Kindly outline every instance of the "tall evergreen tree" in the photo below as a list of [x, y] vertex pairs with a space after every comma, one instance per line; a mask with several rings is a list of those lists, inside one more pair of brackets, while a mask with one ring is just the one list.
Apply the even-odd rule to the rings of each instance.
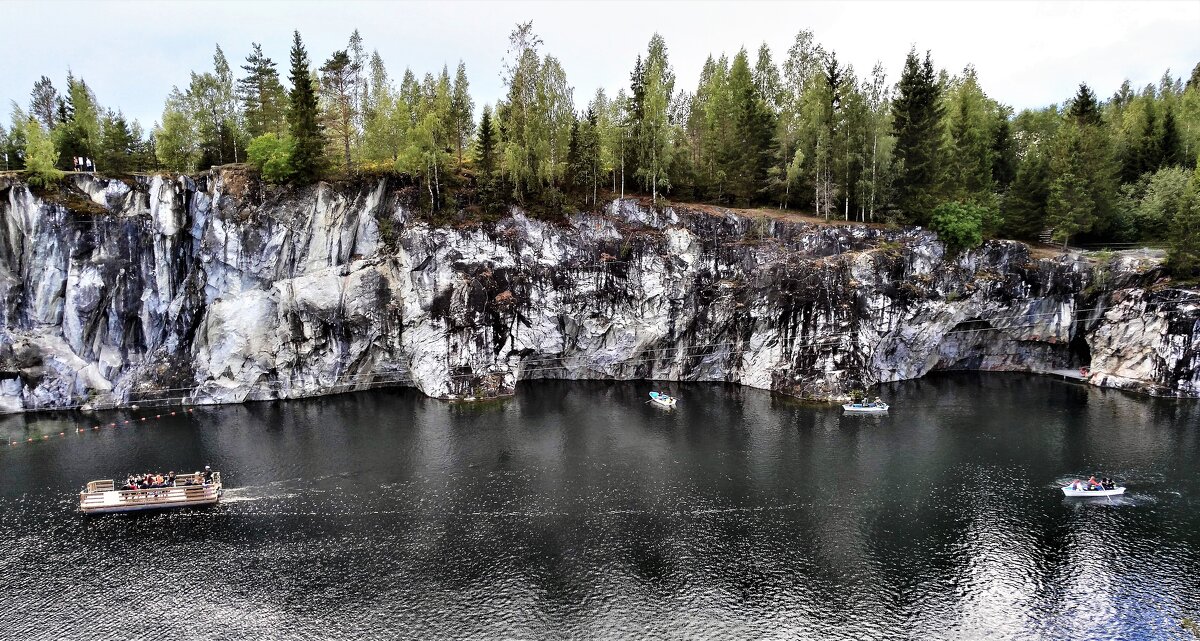
[[1009, 120], [1009, 112], [1003, 110], [995, 120], [991, 145], [992, 163], [992, 175], [997, 187], [1003, 190], [1008, 188], [1015, 178], [1018, 170], [1016, 153], [1016, 149]]
[[34, 117], [49, 131], [55, 126], [55, 112], [58, 100], [58, 94], [51, 81], [48, 77], [43, 76], [34, 84], [29, 107], [29, 114]]
[[670, 187], [664, 169], [670, 165], [671, 122], [669, 116], [670, 101], [674, 91], [674, 74], [669, 65], [665, 41], [657, 32], [651, 38], [643, 65], [640, 56], [634, 74], [634, 82], [631, 86], [635, 103], [631, 113], [633, 130], [636, 142], [637, 162], [637, 174], [643, 186], [651, 191], [653, 201], [657, 202], [660, 187]]
[[470, 94], [469, 86], [464, 63], [460, 61], [457, 68], [452, 90], [450, 107], [453, 139], [457, 155], [458, 164], [461, 165], [463, 160], [463, 151], [468, 145], [472, 135], [474, 126], [473, 117], [474, 104]]
[[734, 126], [737, 143], [723, 149], [722, 162], [726, 175], [730, 177], [731, 192], [736, 199], [747, 206], [755, 201], [766, 184], [767, 172], [771, 161], [770, 154], [772, 150], [773, 118], [754, 84], [746, 50], [742, 49], [734, 58], [729, 75], [729, 85], [733, 103]]
[[98, 165], [104, 167], [106, 172], [114, 174], [124, 174], [134, 169], [135, 155], [139, 142], [122, 113], [109, 110], [102, 122], [102, 133], [101, 148], [97, 160]]
[[1068, 111], [1068, 116], [1079, 125], [1097, 126], [1102, 124], [1102, 118], [1095, 94], [1086, 83], [1081, 83]]
[[893, 103], [894, 131], [896, 138], [895, 156], [899, 162], [896, 180], [897, 204], [906, 220], [922, 224], [926, 223], [940, 196], [936, 192], [941, 176], [941, 132], [943, 112], [940, 87], [934, 72], [930, 55], [927, 51], [923, 64], [918, 58], [915, 49], [909, 51], [897, 89], [897, 96]]
[[1176, 121], [1174, 111], [1168, 106], [1163, 117], [1162, 131], [1158, 146], [1161, 156], [1161, 166], [1181, 166], [1184, 162], [1182, 142]]
[[497, 136], [490, 105], [485, 105], [482, 113], [475, 145], [476, 161], [482, 176], [489, 178], [497, 168]]
[[347, 50], [341, 50], [333, 53], [320, 69], [322, 82], [320, 86], [324, 104], [323, 122], [325, 131], [330, 137], [330, 143], [341, 155], [343, 168], [349, 173], [352, 168], [351, 147], [357, 136], [355, 125], [357, 118], [355, 111], [358, 70], [357, 66]]
[[319, 120], [318, 101], [309, 67], [308, 56], [298, 31], [294, 31], [293, 45], [290, 54], [290, 79], [292, 86], [289, 97], [288, 125], [294, 146], [291, 158], [295, 179], [303, 183], [312, 181], [320, 175], [323, 165], [324, 140]]
[[280, 82], [275, 62], [264, 55], [260, 44], [252, 42], [252, 52], [246, 57], [246, 63], [241, 67], [247, 74], [237, 81], [238, 95], [241, 99], [247, 133], [251, 137], [257, 137], [269, 133], [283, 134], [286, 128], [285, 116], [287, 99], [285, 90]]
[[68, 73], [67, 99], [64, 106], [63, 113], [68, 119], [55, 127], [51, 134], [56, 148], [59, 153], [58, 159], [59, 167], [63, 169], [71, 169], [73, 157], [83, 157], [95, 159], [101, 146], [100, 108], [94, 94], [82, 78], [77, 79]]
[[1003, 201], [1002, 209], [1003, 219], [1001, 232], [1008, 237], [1029, 240], [1035, 240], [1048, 225], [1046, 212], [1050, 189], [1050, 180], [1049, 157], [1040, 147], [1034, 147], [1026, 152], [1024, 159], [1019, 165], [1007, 196]]

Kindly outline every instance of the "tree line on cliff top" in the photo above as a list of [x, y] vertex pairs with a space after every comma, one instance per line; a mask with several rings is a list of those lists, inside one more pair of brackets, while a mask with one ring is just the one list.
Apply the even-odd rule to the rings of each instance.
[[1170, 74], [1137, 90], [1127, 80], [1105, 101], [1084, 83], [1063, 104], [1014, 112], [985, 92], [973, 66], [954, 74], [936, 68], [930, 52], [909, 51], [899, 80], [892, 85], [880, 63], [862, 74], [802, 30], [778, 63], [768, 47], [707, 57], [694, 90], [678, 86], [665, 41], [656, 34], [633, 64], [629, 85], [611, 95], [598, 88], [580, 113], [565, 69], [526, 22], [513, 29], [502, 68], [506, 96], [476, 113], [464, 64], [419, 76], [410, 69], [393, 77], [376, 51], [369, 54], [358, 32], [320, 64], [311, 60], [299, 33], [295, 33], [285, 76], [257, 43], [236, 74], [218, 45], [211, 70], [191, 74], [187, 87], [172, 89], [160, 120], [147, 132], [116, 110], [102, 108], [85, 80], [70, 75], [61, 94], [45, 76], [34, 85], [27, 109], [13, 103], [11, 128], [0, 130], [4, 169], [24, 169], [33, 181], [52, 182], [79, 157], [92, 158], [98, 171], [113, 174], [155, 170], [190, 172], [230, 163], [250, 162], [271, 182], [305, 183], [366, 173], [394, 172], [409, 177], [422, 209], [500, 213], [512, 202], [548, 216], [628, 194], [681, 201], [808, 210], [826, 218], [932, 226], [954, 248], [972, 247], [988, 236], [1035, 239], [1047, 231], [1060, 243], [1167, 243], [1176, 274], [1200, 276], [1200, 64], [1185, 79]]

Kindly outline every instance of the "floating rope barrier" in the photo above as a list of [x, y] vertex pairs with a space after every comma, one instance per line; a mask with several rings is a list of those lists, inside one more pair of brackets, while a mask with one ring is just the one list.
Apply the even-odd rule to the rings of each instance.
[[[143, 423], [153, 426], [157, 420], [179, 416], [184, 416], [195, 411], [195, 408], [185, 408], [167, 413], [138, 417], [136, 421], [131, 419], [105, 424], [98, 424], [82, 427], [76, 427], [73, 431], [63, 430], [57, 433], [58, 438], [64, 438], [70, 434], [77, 435], [93, 431], [99, 431], [105, 428], [118, 428], [128, 425], [133, 425]], [[18, 440], [11, 440], [7, 443], [10, 449], [17, 446], [38, 443], [51, 440], [51, 434], [44, 434], [39, 437], [27, 437], [24, 441]]]

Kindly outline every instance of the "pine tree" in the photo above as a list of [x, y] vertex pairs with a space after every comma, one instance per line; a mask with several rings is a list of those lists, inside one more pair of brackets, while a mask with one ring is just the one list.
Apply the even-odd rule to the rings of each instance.
[[1079, 125], [1091, 125], [1096, 126], [1102, 124], [1102, 119], [1097, 101], [1094, 93], [1086, 83], [1081, 83], [1068, 111], [1069, 117]]
[[940, 196], [936, 192], [942, 172], [940, 143], [943, 113], [940, 92], [929, 52], [921, 64], [914, 49], [909, 52], [898, 87], [898, 95], [893, 103], [894, 129], [896, 140], [895, 155], [899, 163], [896, 185], [897, 195], [896, 202], [906, 220], [921, 224], [926, 223]]
[[344, 170], [348, 173], [352, 170], [351, 146], [356, 137], [355, 122], [357, 118], [355, 111], [358, 70], [357, 66], [346, 50], [341, 50], [333, 53], [320, 69], [321, 75], [321, 92], [324, 99], [324, 109], [323, 120], [325, 132], [330, 136], [330, 143], [341, 152]]
[[474, 103], [470, 95], [469, 86], [464, 63], [460, 61], [457, 68], [452, 90], [450, 107], [453, 134], [458, 163], [461, 167], [463, 159], [463, 152], [469, 143], [474, 129], [473, 114]]
[[1047, 226], [1046, 212], [1050, 186], [1049, 158], [1041, 149], [1033, 148], [1026, 153], [1016, 172], [1008, 194], [1003, 201], [1002, 209], [1003, 219], [1001, 231], [1008, 237], [1029, 240], [1035, 240]]
[[97, 159], [98, 165], [104, 167], [106, 172], [119, 175], [127, 173], [134, 168], [134, 154], [139, 141], [132, 131], [128, 123], [121, 112], [114, 113], [110, 109], [102, 122], [102, 138], [100, 154]]
[[85, 157], [95, 159], [100, 148], [101, 128], [99, 115], [100, 111], [95, 96], [82, 78], [77, 79], [69, 72], [68, 77], [67, 97], [62, 112], [67, 119], [54, 128], [51, 133], [58, 155], [59, 168], [71, 170], [73, 157]]
[[280, 81], [275, 62], [263, 54], [260, 43], [252, 43], [252, 51], [241, 68], [246, 72], [246, 76], [237, 81], [238, 95], [241, 100], [248, 135], [253, 138], [269, 133], [283, 134], [285, 130], [286, 93]]
[[1173, 110], [1168, 105], [1163, 120], [1162, 131], [1158, 146], [1161, 154], [1161, 166], [1181, 166], [1184, 162], [1182, 142]]
[[734, 114], [735, 143], [724, 148], [722, 154], [725, 173], [729, 176], [732, 195], [747, 206], [754, 202], [765, 185], [772, 147], [773, 118], [753, 83], [746, 51], [742, 49], [735, 57], [729, 75], [729, 87], [733, 100]]
[[1050, 185], [1047, 203], [1047, 220], [1054, 229], [1054, 238], [1061, 241], [1065, 250], [1070, 239], [1091, 230], [1095, 223], [1095, 216], [1086, 178], [1087, 168], [1083, 166], [1084, 148], [1080, 126], [1074, 117], [1060, 130], [1060, 140], [1051, 164], [1054, 178]]
[[974, 68], [967, 66], [961, 78], [956, 78], [949, 93], [948, 100], [950, 111], [947, 117], [950, 135], [946, 194], [956, 200], [986, 205], [992, 200], [994, 191], [993, 172], [995, 161], [993, 154], [995, 107], [979, 86]]
[[636, 174], [641, 180], [642, 186], [651, 192], [653, 202], [657, 202], [660, 187], [670, 188], [669, 181], [665, 175], [665, 168], [670, 165], [672, 135], [669, 110], [674, 84], [674, 74], [669, 65], [665, 41], [657, 32], [651, 38], [646, 59], [643, 65], [640, 56], [633, 75], [634, 81], [631, 87], [634, 97], [634, 105], [631, 111], [631, 124], [636, 142], [637, 164]]
[[570, 130], [568, 141], [566, 162], [567, 166], [564, 183], [564, 192], [570, 195], [578, 193], [583, 188], [583, 182], [586, 171], [580, 153], [579, 119], [573, 119]]
[[1017, 163], [1016, 150], [1007, 111], [999, 114], [994, 126], [991, 146], [992, 160], [992, 176], [996, 186], [1002, 190], [1007, 189], [1014, 180], [1017, 173]]
[[309, 60], [298, 31], [295, 31], [290, 57], [291, 66], [290, 77], [292, 87], [289, 97], [288, 125], [293, 144], [292, 162], [295, 179], [302, 183], [311, 182], [319, 176], [322, 170], [324, 141], [319, 121], [318, 102], [309, 67]]
[[29, 107], [29, 114], [37, 119], [49, 132], [55, 125], [55, 110], [57, 106], [58, 98], [57, 91], [48, 77], [42, 76], [35, 84], [31, 93], [31, 99]]
[[476, 149], [476, 162], [483, 177], [490, 178], [497, 167], [497, 139], [490, 105], [485, 105], [482, 113], [475, 145]]

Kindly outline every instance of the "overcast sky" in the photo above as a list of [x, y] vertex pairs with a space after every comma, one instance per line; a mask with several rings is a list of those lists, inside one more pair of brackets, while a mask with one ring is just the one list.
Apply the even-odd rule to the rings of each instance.
[[159, 119], [164, 98], [173, 85], [186, 86], [189, 70], [210, 70], [214, 45], [219, 43], [235, 68], [258, 41], [285, 76], [292, 29], [299, 29], [315, 65], [345, 45], [351, 30], [359, 28], [368, 50], [378, 49], [394, 79], [408, 66], [419, 75], [464, 60], [478, 108], [502, 95], [500, 72], [510, 30], [517, 21], [532, 20], [548, 51], [561, 59], [580, 106], [601, 86], [612, 92], [626, 84], [635, 58], [656, 30], [664, 36], [679, 86], [693, 91], [706, 56], [746, 48], [753, 53], [764, 40], [780, 62], [799, 29], [813, 30], [816, 39], [863, 75], [882, 60], [894, 84], [908, 48], [930, 49], [936, 66], [955, 72], [973, 63], [987, 94], [1018, 109], [1062, 102], [1085, 80], [1102, 98], [1111, 95], [1126, 77], [1137, 87], [1157, 81], [1166, 69], [1186, 77], [1200, 60], [1200, 1], [1158, 2], [709, 2], [412, 2], [157, 2], [42, 2], [4, 2], [5, 52], [0, 58], [0, 100], [27, 106], [31, 87], [40, 75], [48, 75], [61, 91], [68, 67], [87, 81], [105, 107], [118, 107], [147, 126]]

